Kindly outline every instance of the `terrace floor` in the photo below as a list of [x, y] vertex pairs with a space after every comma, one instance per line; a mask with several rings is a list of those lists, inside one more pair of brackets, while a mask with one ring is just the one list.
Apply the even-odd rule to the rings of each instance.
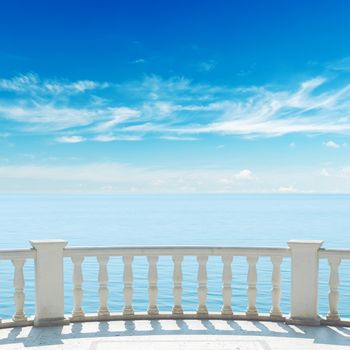
[[31, 327], [0, 329], [0, 349], [14, 350], [27, 348], [45, 350], [66, 350], [70, 349], [89, 350], [106, 350], [116, 349], [127, 350], [134, 349], [151, 350], [155, 349], [174, 350], [225, 350], [261, 350], [336, 349], [349, 349], [350, 343], [350, 328], [325, 326], [317, 327], [306, 327], [288, 325], [281, 323], [251, 321], [197, 320], [164, 320], [158, 321], [120, 321], [76, 323], [60, 327], [35, 328]]

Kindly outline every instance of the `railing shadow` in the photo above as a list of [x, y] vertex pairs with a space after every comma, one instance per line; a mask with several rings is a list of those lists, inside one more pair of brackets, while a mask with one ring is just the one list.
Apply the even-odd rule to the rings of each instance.
[[251, 341], [255, 338], [261, 342], [261, 337], [277, 338], [304, 339], [312, 340], [313, 344], [322, 344], [350, 346], [350, 328], [322, 326], [318, 327], [294, 326], [281, 323], [254, 321], [194, 320], [153, 320], [151, 321], [124, 321], [73, 323], [67, 326], [38, 328], [30, 327], [21, 327], [0, 330], [0, 349], [4, 349], [11, 344], [21, 344], [25, 347], [36, 347], [52, 345], [69, 344], [73, 340], [80, 341], [79, 349], [87, 348], [91, 349], [96, 348], [87, 346], [88, 342], [84, 343], [83, 340], [91, 340], [91, 344], [101, 342], [122, 341], [124, 337], [152, 336], [203, 335], [228, 336], [240, 336], [241, 341]]

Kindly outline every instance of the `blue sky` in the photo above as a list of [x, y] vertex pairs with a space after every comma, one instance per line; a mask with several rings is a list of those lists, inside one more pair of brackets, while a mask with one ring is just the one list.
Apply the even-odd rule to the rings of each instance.
[[289, 193], [300, 192], [350, 193], [350, 3], [346, 1], [125, 1], [5, 1], [0, 6], [0, 192], [183, 193]]

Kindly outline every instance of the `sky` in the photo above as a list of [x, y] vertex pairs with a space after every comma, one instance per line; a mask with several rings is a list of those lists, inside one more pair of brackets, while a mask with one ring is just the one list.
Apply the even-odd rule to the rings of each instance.
[[5, 193], [331, 193], [350, 193], [350, 1], [330, 1], [269, 0], [203, 1], [67, 0], [34, 1], [3, 0], [0, 4], [0, 192]]

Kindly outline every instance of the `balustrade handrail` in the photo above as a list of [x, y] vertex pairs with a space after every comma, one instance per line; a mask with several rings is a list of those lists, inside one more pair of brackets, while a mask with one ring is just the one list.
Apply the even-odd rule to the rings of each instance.
[[322, 259], [328, 258], [331, 257], [339, 257], [343, 259], [350, 259], [350, 250], [346, 249], [320, 249], [319, 252], [319, 258]]
[[19, 258], [19, 257], [27, 259], [34, 259], [36, 255], [36, 251], [33, 249], [7, 249], [5, 250], [0, 250], [0, 259], [3, 260], [10, 260], [15, 258]]
[[126, 246], [108, 247], [104, 246], [98, 247], [68, 247], [64, 249], [63, 254], [65, 257], [82, 256], [95, 256], [99, 255], [116, 256], [125, 256], [129, 255], [136, 256], [146, 256], [150, 255], [165, 256], [179, 255], [184, 256], [196, 256], [200, 255], [213, 256], [220, 256], [224, 255], [241, 256], [255, 255], [260, 256], [277, 256], [286, 257], [290, 256], [290, 248], [268, 247], [231, 247], [209, 246], [180, 246]]

